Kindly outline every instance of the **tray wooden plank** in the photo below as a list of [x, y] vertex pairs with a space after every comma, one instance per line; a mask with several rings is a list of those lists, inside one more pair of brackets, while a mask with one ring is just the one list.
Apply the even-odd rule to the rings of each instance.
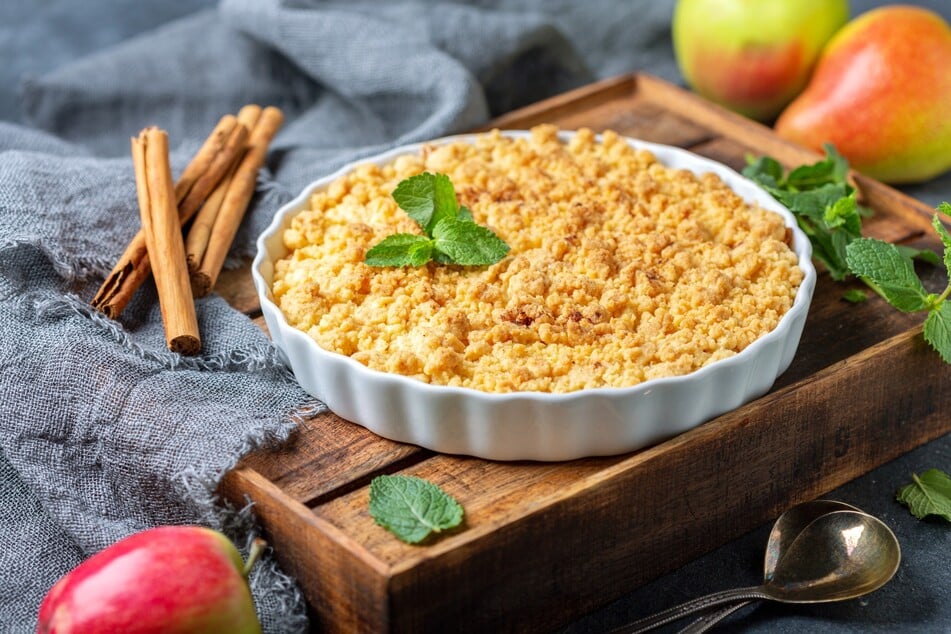
[[[279, 450], [252, 454], [222, 483], [221, 494], [237, 502], [250, 497], [283, 565], [300, 580], [319, 624], [328, 631], [514, 631], [555, 627], [751, 529], [797, 501], [813, 498], [951, 429], [951, 390], [945, 390], [951, 371], [920, 339], [921, 316], [898, 313], [876, 297], [856, 306], [840, 300], [845, 287], [821, 274], [800, 347], [792, 366], [766, 396], [666, 442], [633, 454], [560, 463], [503, 463], [443, 455], [382, 439], [327, 412], [306, 421], [293, 441]], [[523, 128], [546, 121], [564, 128], [591, 127], [683, 147], [740, 169], [747, 154], [769, 153], [789, 166], [816, 159], [816, 155], [778, 139], [771, 131], [651, 76], [631, 75], [595, 84], [503, 116], [488, 127]], [[377, 474], [395, 472], [425, 476], [456, 496], [466, 509], [465, 526], [423, 546], [406, 546], [375, 525], [367, 510], [369, 480]], [[854, 174], [864, 200], [877, 214], [865, 223], [868, 235], [923, 246], [938, 246], [930, 230], [930, 208], [880, 183]], [[260, 314], [246, 268], [220, 280], [218, 291], [252, 318]], [[924, 266], [920, 271], [931, 290], [943, 284], [943, 269]]]

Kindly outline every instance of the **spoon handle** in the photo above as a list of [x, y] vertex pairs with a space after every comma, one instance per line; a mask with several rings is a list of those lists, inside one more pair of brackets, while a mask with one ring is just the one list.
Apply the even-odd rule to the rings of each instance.
[[715, 626], [715, 625], [735, 612], [751, 604], [753, 601], [742, 601], [722, 608], [715, 611], [708, 612], [702, 615], [685, 627], [680, 630], [678, 634], [703, 634]]
[[714, 593], [690, 600], [679, 605], [659, 612], [655, 614], [614, 630], [611, 634], [639, 634], [668, 624], [696, 612], [727, 603], [739, 601], [747, 601], [755, 599], [771, 599], [759, 586], [750, 587], [727, 590]]

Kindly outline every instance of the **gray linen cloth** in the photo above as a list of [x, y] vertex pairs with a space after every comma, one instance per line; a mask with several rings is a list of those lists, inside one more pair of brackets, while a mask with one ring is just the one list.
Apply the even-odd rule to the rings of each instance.
[[[33, 631], [38, 603], [55, 580], [91, 554], [136, 531], [165, 523], [199, 523], [225, 530], [243, 546], [252, 531], [248, 512], [225, 512], [213, 495], [219, 479], [247, 451], [286, 440], [298, 420], [324, 407], [301, 390], [261, 331], [215, 295], [196, 302], [204, 346], [199, 357], [185, 358], [166, 351], [154, 286], [145, 285], [118, 321], [106, 319], [87, 303], [139, 225], [134, 180], [128, 152], [129, 137], [146, 125], [160, 125], [171, 134], [173, 172], [179, 172], [221, 115], [252, 102], [282, 107], [288, 120], [275, 142], [232, 255], [245, 256], [278, 207], [311, 180], [352, 159], [398, 144], [465, 130], [498, 113], [603, 76], [644, 67], [674, 77], [671, 56], [655, 44], [667, 39], [671, 2], [482, 2], [463, 4], [424, 2], [279, 2], [275, 0], [227, 0], [219, 6], [163, 26], [27, 81], [22, 94], [24, 124], [0, 123], [0, 631]], [[294, 632], [307, 627], [302, 598], [295, 585], [268, 559], [252, 575], [252, 586], [266, 632]], [[130, 13], [139, 3], [115, 3]]]

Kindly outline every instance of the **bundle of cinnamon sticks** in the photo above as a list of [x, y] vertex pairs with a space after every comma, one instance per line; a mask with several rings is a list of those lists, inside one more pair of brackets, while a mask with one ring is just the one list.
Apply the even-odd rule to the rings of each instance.
[[[169, 159], [167, 133], [155, 127], [144, 128], [131, 142], [142, 228], [131, 241], [91, 302], [93, 306], [111, 318], [117, 318], [151, 272], [155, 279], [169, 349], [183, 354], [196, 354], [201, 347], [193, 298], [204, 296], [213, 288], [254, 191], [258, 172], [264, 162], [269, 145], [283, 122], [283, 115], [278, 108], [247, 105], [236, 115], [223, 116], [173, 186]], [[182, 231], [192, 221], [186, 237]]]

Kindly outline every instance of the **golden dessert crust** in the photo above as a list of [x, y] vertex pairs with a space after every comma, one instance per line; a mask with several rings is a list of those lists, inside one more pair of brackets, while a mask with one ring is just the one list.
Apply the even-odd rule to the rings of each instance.
[[[604, 132], [600, 143], [592, 131], [583, 128], [568, 142], [560, 141], [554, 125], [533, 127], [529, 138], [513, 139], [494, 131], [480, 136], [474, 142], [425, 147], [421, 154], [402, 156], [385, 166], [363, 164], [311, 197], [309, 208], [296, 216], [283, 236], [289, 255], [275, 263], [273, 293], [289, 324], [306, 332], [323, 348], [349, 356], [370, 367], [436, 384], [462, 386], [490, 392], [532, 391], [565, 392], [589, 388], [631, 386], [649, 379], [686, 374], [739, 352], [775, 327], [792, 305], [802, 277], [781, 215], [746, 204], [718, 176], [664, 168], [649, 151], [634, 149], [614, 132]], [[372, 268], [362, 262], [367, 249], [396, 232], [422, 233], [414, 221], [400, 210], [390, 194], [401, 180], [425, 171], [447, 173], [454, 184], [460, 203], [470, 208], [476, 222], [492, 229], [512, 247], [508, 257], [486, 268], [430, 264], [417, 268]]]

